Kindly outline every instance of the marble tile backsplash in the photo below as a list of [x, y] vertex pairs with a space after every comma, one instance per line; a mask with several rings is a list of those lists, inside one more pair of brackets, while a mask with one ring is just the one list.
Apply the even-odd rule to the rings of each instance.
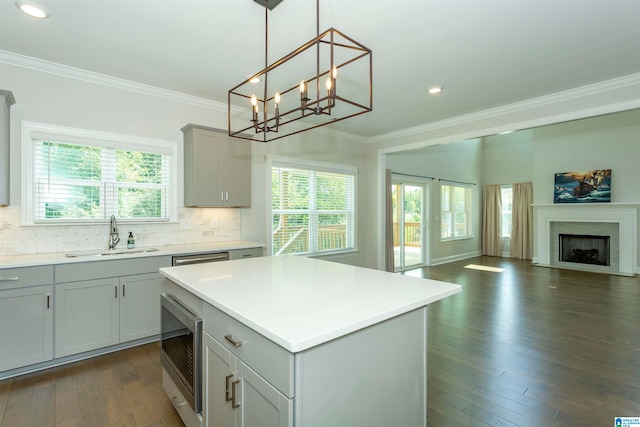
[[[179, 244], [188, 244], [240, 240], [241, 222], [239, 209], [211, 208], [178, 208], [178, 222], [154, 224], [127, 223], [123, 221], [118, 222], [119, 236], [121, 240], [117, 247], [126, 248], [128, 232], [133, 232], [136, 246], [155, 246]], [[16, 206], [0, 207], [0, 256], [24, 254], [77, 251], [82, 250], [103, 249], [107, 248], [108, 224], [90, 225], [28, 226], [21, 226], [21, 208]]]

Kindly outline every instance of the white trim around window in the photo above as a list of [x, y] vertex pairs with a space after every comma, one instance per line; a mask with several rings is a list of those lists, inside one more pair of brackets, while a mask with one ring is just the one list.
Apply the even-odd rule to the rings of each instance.
[[[354, 167], [328, 163], [281, 157], [267, 156], [267, 210], [267, 234], [266, 238], [269, 254], [286, 253], [297, 253], [308, 256], [316, 256], [346, 253], [357, 251], [357, 181], [358, 169]], [[272, 193], [274, 168], [279, 171], [289, 170], [297, 174], [305, 172], [309, 173], [308, 195], [309, 201], [305, 207], [298, 206], [288, 209], [273, 209], [274, 198]], [[305, 249], [293, 249], [292, 238], [287, 240], [286, 244], [292, 246], [284, 248], [277, 248], [274, 252], [274, 214], [281, 220], [285, 215], [291, 219], [295, 216], [302, 220], [307, 219], [302, 228], [306, 229], [309, 236], [305, 240]], [[340, 175], [344, 175], [345, 197], [344, 206], [338, 210], [321, 208], [316, 201], [316, 182], [317, 177], [324, 176], [320, 179], [341, 181]], [[330, 230], [325, 229], [326, 233], [321, 233], [323, 215], [330, 222], [339, 217], [345, 219], [336, 227], [345, 232], [339, 233], [338, 244], [331, 243]], [[287, 222], [286, 227], [294, 226]], [[332, 225], [325, 224], [326, 228]]]
[[[441, 221], [440, 240], [445, 241], [461, 240], [474, 238], [474, 218], [475, 184], [461, 183], [453, 181], [440, 180], [440, 217]], [[456, 202], [464, 201], [462, 208]], [[462, 189], [463, 194], [459, 194]]]
[[35, 146], [37, 140], [50, 140], [62, 143], [99, 146], [119, 150], [129, 150], [166, 155], [168, 178], [166, 194], [166, 213], [165, 218], [154, 220], [125, 220], [133, 222], [164, 222], [177, 220], [177, 212], [178, 182], [182, 182], [178, 179], [178, 142], [170, 141], [84, 129], [24, 121], [22, 125], [22, 225], [48, 225], [63, 224], [68, 225], [106, 222], [104, 218], [88, 220], [73, 220], [37, 221], [35, 214]]

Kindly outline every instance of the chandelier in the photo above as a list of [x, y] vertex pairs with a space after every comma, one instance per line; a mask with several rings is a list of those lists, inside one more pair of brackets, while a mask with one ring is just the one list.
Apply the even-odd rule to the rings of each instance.
[[268, 63], [268, 12], [282, 0], [253, 0], [265, 5], [265, 68], [228, 91], [228, 122], [229, 136], [250, 140], [268, 142], [343, 120], [372, 111], [372, 51], [334, 28], [319, 33], [319, 0], [316, 0], [316, 37], [305, 43], [292, 52], [271, 64]]

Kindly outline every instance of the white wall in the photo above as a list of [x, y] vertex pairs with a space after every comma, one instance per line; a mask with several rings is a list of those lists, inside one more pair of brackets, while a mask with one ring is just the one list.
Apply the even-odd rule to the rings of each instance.
[[612, 169], [612, 203], [621, 202], [640, 203], [640, 110], [629, 111], [592, 118], [536, 128], [533, 135], [534, 204], [553, 204], [554, 173], [598, 169]]
[[[0, 255], [104, 248], [107, 240], [107, 226], [21, 226], [21, 121], [27, 121], [145, 137], [178, 142], [182, 153], [182, 127], [189, 123], [227, 129], [226, 105], [106, 78], [91, 79], [105, 82], [96, 83], [40, 70], [0, 63], [1, 87], [12, 92], [17, 100], [11, 110], [11, 206], [0, 210]], [[367, 212], [372, 210], [371, 168], [368, 163], [366, 147], [360, 142], [314, 132], [308, 132], [268, 144], [252, 143], [253, 157], [253, 206], [248, 209], [195, 209], [182, 207], [182, 175], [176, 178], [180, 196], [178, 202], [179, 221], [171, 224], [120, 224], [120, 232], [133, 231], [138, 246], [184, 243], [193, 243], [247, 239], [263, 243], [268, 238], [264, 156], [270, 154], [314, 160], [329, 161], [355, 166], [360, 169], [358, 203], [360, 213], [358, 230], [360, 253], [338, 258], [340, 262], [374, 266], [375, 253], [366, 230], [370, 229], [372, 222]], [[212, 227], [212, 222], [217, 222], [217, 228]]]
[[510, 184], [526, 182], [532, 182], [533, 178], [533, 143], [532, 138], [533, 134], [533, 130], [523, 130], [507, 134], [502, 134], [490, 136], [483, 138], [483, 153], [482, 174], [484, 184]]
[[[421, 150], [393, 153], [386, 156], [386, 166], [394, 172], [436, 178], [430, 186], [429, 197], [429, 209], [430, 213], [429, 224], [430, 264], [436, 264], [456, 259], [479, 255], [481, 248], [481, 237], [480, 206], [482, 183], [482, 139], [477, 139], [448, 144], [431, 146]], [[473, 208], [475, 213], [473, 226], [474, 237], [470, 239], [447, 241], [440, 241], [441, 224], [440, 219], [440, 188], [438, 179], [442, 179], [475, 184], [474, 189], [475, 200]]]

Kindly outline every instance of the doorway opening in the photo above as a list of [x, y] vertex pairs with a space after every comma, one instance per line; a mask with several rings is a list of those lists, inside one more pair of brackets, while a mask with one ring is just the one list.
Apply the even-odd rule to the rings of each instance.
[[392, 178], [393, 219], [394, 260], [395, 272], [426, 265], [428, 258], [428, 230], [426, 218], [428, 218], [426, 205], [428, 186], [428, 182], [421, 180], [417, 177], [411, 177], [411, 181], [404, 176], [394, 174]]

